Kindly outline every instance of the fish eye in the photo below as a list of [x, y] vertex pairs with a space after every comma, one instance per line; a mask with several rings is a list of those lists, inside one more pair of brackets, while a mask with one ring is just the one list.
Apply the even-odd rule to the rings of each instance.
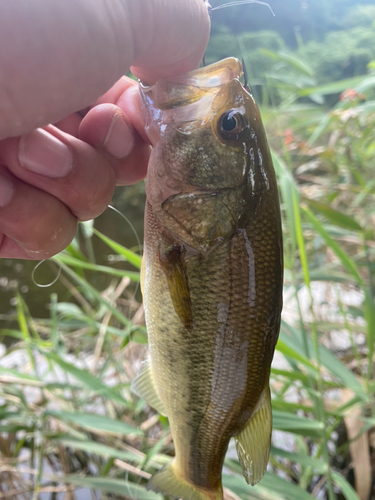
[[235, 117], [234, 116], [226, 115], [225, 115], [222, 120], [222, 128], [224, 131], [229, 132], [233, 131], [237, 125], [237, 121]]
[[243, 114], [237, 111], [232, 109], [222, 114], [219, 119], [217, 125], [217, 130], [220, 137], [224, 140], [234, 140], [238, 139], [240, 135], [246, 127], [246, 120]]

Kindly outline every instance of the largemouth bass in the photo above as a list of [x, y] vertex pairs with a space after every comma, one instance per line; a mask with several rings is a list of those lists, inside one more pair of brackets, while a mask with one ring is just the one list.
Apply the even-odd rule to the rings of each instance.
[[238, 59], [230, 58], [170, 80], [161, 80], [152, 86], [141, 85], [141, 96], [149, 138], [153, 146], [146, 183], [147, 202], [145, 220], [145, 237], [142, 285], [150, 352], [150, 357], [133, 383], [133, 390], [164, 415], [168, 416], [175, 447], [175, 459], [154, 475], [149, 482], [150, 489], [187, 500], [222, 500], [221, 472], [229, 440], [234, 437], [245, 480], [253, 485], [263, 476], [268, 462], [272, 423], [269, 384], [270, 367], [279, 330], [282, 304], [282, 239], [278, 193], [271, 157], [259, 112], [253, 97], [240, 81], [242, 66]]

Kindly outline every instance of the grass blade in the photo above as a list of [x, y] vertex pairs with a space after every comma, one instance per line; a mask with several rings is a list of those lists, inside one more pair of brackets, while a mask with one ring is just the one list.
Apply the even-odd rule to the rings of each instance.
[[104, 432], [113, 435], [131, 435], [142, 436], [143, 432], [132, 425], [116, 420], [111, 419], [105, 416], [96, 414], [79, 412], [72, 413], [64, 411], [59, 411], [59, 412], [50, 410], [46, 413], [62, 421], [66, 420], [72, 423], [95, 432]]
[[303, 455], [299, 453], [294, 453], [283, 450], [272, 446], [271, 449], [271, 454], [291, 461], [306, 467], [310, 467], [314, 469], [318, 473], [324, 474], [328, 471], [328, 467], [323, 461]]
[[277, 410], [273, 410], [273, 428], [287, 432], [292, 432], [297, 434], [301, 434], [305, 436], [318, 437], [322, 437], [324, 430], [324, 423], [316, 421], [305, 417], [301, 417], [290, 413]]
[[332, 472], [332, 477], [335, 483], [340, 489], [346, 500], [360, 500], [356, 492], [353, 488], [342, 475], [336, 472]]
[[147, 491], [146, 488], [133, 482], [125, 480], [114, 479], [107, 477], [84, 477], [77, 475], [67, 475], [65, 476], [52, 476], [51, 478], [53, 481], [66, 483], [83, 488], [87, 488], [107, 493], [111, 493], [125, 496], [132, 499], [143, 500], [162, 500], [162, 496], [151, 491]]
[[93, 232], [114, 251], [121, 256], [139, 270], [141, 267], [142, 257], [111, 239], [100, 232], [94, 228], [92, 228]]
[[101, 272], [107, 274], [120, 277], [129, 277], [133, 281], [139, 282], [139, 273], [135, 272], [118, 269], [107, 266], [100, 265], [91, 263], [86, 261], [75, 258], [69, 255], [65, 252], [63, 252], [54, 257], [55, 262], [61, 262], [73, 267], [80, 269], [85, 269], [97, 272]]
[[62, 369], [82, 383], [85, 386], [100, 396], [107, 398], [123, 406], [128, 407], [129, 405], [127, 401], [114, 389], [108, 386], [98, 378], [91, 374], [86, 370], [81, 369], [70, 363], [64, 360], [52, 352], [42, 351], [42, 354], [48, 359], [59, 365]]
[[312, 213], [307, 207], [301, 207], [301, 210], [312, 225], [316, 231], [325, 241], [327, 245], [328, 245], [341, 261], [343, 265], [348, 271], [355, 279], [358, 284], [363, 287], [364, 283], [359, 273], [359, 270], [354, 262], [342, 248], [329, 234], [320, 222]]
[[362, 231], [361, 227], [355, 220], [348, 216], [343, 213], [339, 212], [335, 210], [330, 206], [323, 203], [308, 199], [303, 199], [309, 206], [325, 216], [327, 218], [334, 224], [349, 230], [352, 231]]

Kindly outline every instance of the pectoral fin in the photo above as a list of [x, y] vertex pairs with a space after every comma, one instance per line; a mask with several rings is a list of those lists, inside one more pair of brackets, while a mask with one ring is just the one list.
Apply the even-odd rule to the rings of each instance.
[[272, 417], [270, 392], [268, 384], [262, 395], [255, 412], [240, 432], [235, 437], [236, 446], [238, 457], [242, 467], [243, 474], [248, 484], [255, 485], [264, 475], [268, 462], [272, 428]]
[[133, 381], [131, 385], [131, 390], [140, 397], [145, 400], [148, 404], [154, 408], [160, 413], [166, 417], [166, 411], [163, 403], [160, 398], [156, 390], [155, 385], [152, 374], [151, 369], [150, 361], [146, 360], [143, 364], [140, 371]]
[[165, 252], [160, 252], [159, 257], [161, 266], [166, 276], [171, 297], [175, 311], [181, 321], [186, 328], [190, 330], [192, 327], [192, 319], [190, 293], [188, 283], [185, 266], [183, 259], [183, 251], [179, 245], [174, 245]]

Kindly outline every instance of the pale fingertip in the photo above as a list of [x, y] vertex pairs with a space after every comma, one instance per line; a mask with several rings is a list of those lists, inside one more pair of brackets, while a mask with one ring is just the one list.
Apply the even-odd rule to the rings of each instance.
[[73, 158], [70, 150], [67, 145], [62, 142], [44, 129], [38, 128], [31, 133], [21, 137], [19, 145], [19, 161], [21, 166], [28, 170], [41, 175], [52, 178], [57, 178], [66, 176], [72, 168], [73, 164]]
[[126, 158], [134, 148], [135, 142], [134, 133], [124, 120], [120, 114], [116, 113], [113, 117], [106, 137], [103, 144], [103, 148], [113, 157], [120, 160]]

